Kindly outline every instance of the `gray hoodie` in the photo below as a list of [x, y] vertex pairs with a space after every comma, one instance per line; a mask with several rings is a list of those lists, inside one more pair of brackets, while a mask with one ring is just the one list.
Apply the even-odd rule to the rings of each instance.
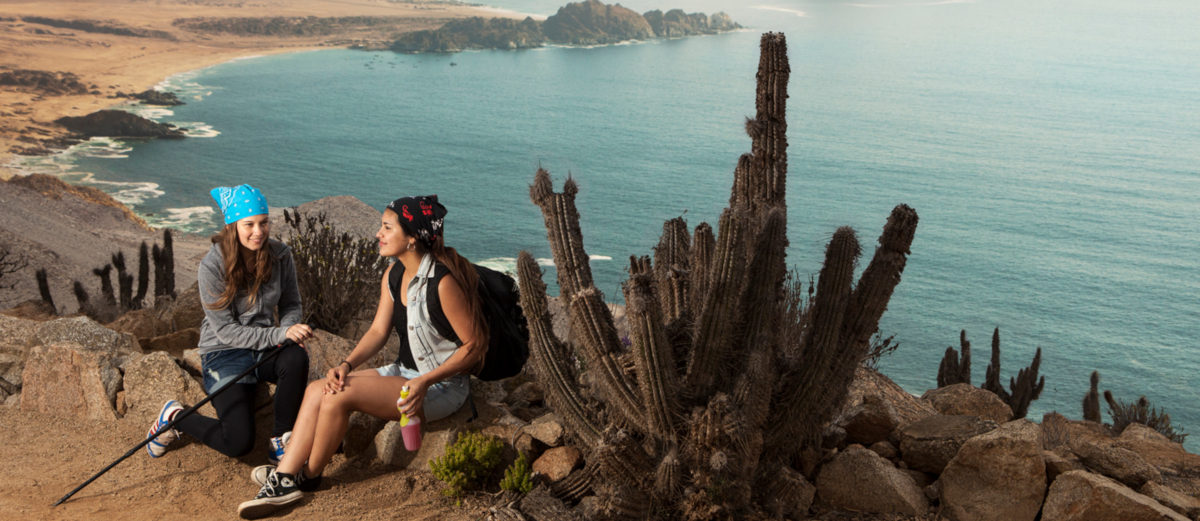
[[[214, 310], [206, 307], [215, 303], [225, 288], [224, 262], [220, 246], [214, 243], [201, 263], [198, 272], [199, 295], [203, 304], [205, 316], [200, 327], [199, 354], [229, 349], [244, 348], [259, 350], [270, 348], [283, 342], [286, 338], [286, 331], [289, 326], [300, 323], [302, 316], [302, 306], [291, 248], [282, 242], [270, 238], [268, 246], [275, 263], [270, 280], [260, 287], [257, 300], [252, 307], [249, 303], [245, 290], [239, 291], [233, 303], [225, 309]], [[278, 305], [280, 327], [274, 327], [274, 309]]]

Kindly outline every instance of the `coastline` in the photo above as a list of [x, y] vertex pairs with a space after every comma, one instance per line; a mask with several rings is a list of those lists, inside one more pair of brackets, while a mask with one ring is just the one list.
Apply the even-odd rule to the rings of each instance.
[[[5, 3], [5, 16], [0, 18], [0, 73], [21, 69], [74, 74], [88, 90], [87, 94], [52, 95], [27, 88], [0, 86], [0, 180], [7, 180], [17, 173], [8, 166], [14, 159], [14, 149], [37, 146], [43, 141], [69, 135], [53, 121], [66, 116], [81, 116], [125, 103], [128, 99], [112, 97], [118, 92], [135, 93], [154, 88], [173, 76], [248, 57], [349, 47], [359, 42], [382, 41], [395, 32], [438, 28], [448, 19], [474, 16], [489, 17], [516, 17], [520, 14], [473, 6], [434, 3], [349, 5], [328, 0], [300, 0], [284, 5], [215, 6], [195, 5], [135, 5], [109, 0], [81, 4], [64, 0], [52, 0], [48, 2]], [[325, 17], [374, 17], [387, 22], [387, 26], [372, 30], [349, 29], [317, 36], [269, 35], [236, 35], [185, 30], [175, 25], [182, 19], [225, 19], [320, 16]], [[167, 34], [158, 38], [99, 33], [26, 22], [27, 17], [75, 20], [103, 20], [105, 24]]]

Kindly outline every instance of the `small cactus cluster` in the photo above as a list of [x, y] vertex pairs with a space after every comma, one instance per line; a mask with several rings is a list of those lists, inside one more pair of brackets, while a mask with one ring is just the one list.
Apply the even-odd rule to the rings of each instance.
[[[1104, 390], [1103, 397], [1109, 408], [1109, 412], [1112, 418], [1112, 429], [1115, 434], [1121, 434], [1131, 423], [1139, 423], [1147, 426], [1166, 436], [1171, 441], [1182, 444], [1185, 440], [1188, 434], [1172, 426], [1170, 415], [1152, 406], [1145, 396], [1141, 396], [1136, 402], [1125, 403], [1116, 399], [1110, 390]], [[1090, 380], [1090, 390], [1082, 399], [1083, 415], [1084, 420], [1100, 423], [1102, 419], [1100, 411], [1100, 394], [1098, 388], [1100, 377], [1098, 371], [1093, 371]]]
[[501, 489], [526, 494], [532, 490], [533, 486], [531, 479], [531, 469], [525, 454], [521, 453], [511, 466], [505, 470], [505, 475], [500, 484]]
[[[139, 247], [137, 289], [134, 293], [134, 275], [128, 272], [124, 252], [119, 251], [111, 256], [110, 262], [92, 272], [101, 280], [101, 297], [99, 301], [93, 300], [83, 284], [78, 281], [73, 281], [73, 291], [81, 312], [101, 322], [110, 322], [126, 312], [143, 308], [150, 281], [149, 266], [150, 250], [144, 241]], [[172, 237], [169, 229], [163, 229], [163, 246], [154, 245], [152, 252], [155, 269], [155, 297], [164, 296], [176, 298]], [[45, 268], [35, 272], [41, 299], [55, 309]], [[115, 266], [117, 273], [117, 285], [114, 290], [111, 274]]]
[[1010, 378], [1009, 386], [1010, 392], [1003, 387], [1000, 376], [1000, 344], [999, 327], [993, 332], [991, 362], [988, 366], [986, 372], [985, 382], [982, 388], [994, 393], [1010, 406], [1013, 412], [1013, 419], [1020, 419], [1026, 416], [1031, 402], [1038, 399], [1044, 387], [1045, 381], [1044, 375], [1039, 379], [1038, 375], [1041, 359], [1042, 349], [1038, 347], [1030, 366], [1019, 371], [1017, 378]]
[[[753, 149], [738, 160], [729, 205], [720, 216], [717, 233], [704, 222], [690, 231], [682, 217], [667, 221], [653, 256], [630, 257], [629, 279], [623, 286], [632, 343], [627, 347], [618, 336], [611, 311], [593, 282], [575, 204], [578, 186], [568, 177], [561, 192], [554, 192], [549, 172], [539, 168], [530, 189], [531, 198], [542, 210], [557, 271], [560, 299], [568, 313], [572, 330], [565, 341], [553, 333], [541, 269], [527, 251], [518, 256], [521, 303], [530, 327], [530, 369], [541, 382], [548, 401], [585, 454], [588, 464], [551, 489], [558, 498], [575, 501], [590, 490], [597, 498], [588, 505], [589, 516], [597, 519], [662, 517], [692, 519], [737, 518], [757, 511], [789, 516], [802, 501], [805, 477], [793, 466], [803, 449], [819, 446], [822, 430], [840, 409], [905, 266], [918, 220], [915, 210], [899, 204], [889, 217], [874, 256], [856, 284], [853, 278], [862, 247], [853, 228], [838, 228], [828, 246], [815, 293], [806, 301], [786, 267], [787, 217], [784, 195], [787, 169], [786, 105], [789, 70], [784, 35], [769, 32], [762, 36], [755, 118], [746, 122]], [[572, 361], [581, 357], [586, 373]]]
[[937, 387], [940, 388], [961, 383], [971, 384], [971, 356], [970, 343], [967, 339], [965, 330], [961, 330], [960, 335], [961, 359], [958, 352], [952, 346], [948, 347], [939, 368], [937, 376]]

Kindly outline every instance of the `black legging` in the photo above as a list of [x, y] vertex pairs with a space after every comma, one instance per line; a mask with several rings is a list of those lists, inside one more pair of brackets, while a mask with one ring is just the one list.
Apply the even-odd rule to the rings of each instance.
[[[255, 406], [256, 384], [234, 384], [211, 400], [217, 414], [217, 420], [196, 414], [186, 417], [177, 424], [177, 429], [200, 440], [208, 446], [228, 456], [239, 457], [252, 452], [255, 440]], [[291, 430], [297, 418], [308, 380], [309, 359], [303, 348], [294, 345], [286, 348], [279, 354], [259, 367], [256, 372], [258, 380], [276, 383], [274, 399], [274, 427], [272, 436], [277, 437]]]

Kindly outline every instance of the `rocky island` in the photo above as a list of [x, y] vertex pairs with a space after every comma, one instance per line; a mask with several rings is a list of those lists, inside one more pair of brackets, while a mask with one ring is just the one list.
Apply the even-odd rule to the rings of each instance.
[[709, 16], [702, 13], [688, 14], [679, 9], [664, 12], [655, 10], [640, 14], [619, 5], [607, 5], [597, 0], [588, 1], [568, 4], [542, 22], [529, 18], [522, 20], [472, 18], [452, 21], [435, 30], [417, 31], [403, 35], [392, 44], [391, 50], [404, 53], [439, 52], [455, 52], [474, 49], [520, 49], [541, 47], [549, 43], [564, 45], [602, 45], [631, 40], [640, 40], [720, 33], [743, 28], [722, 11]]

